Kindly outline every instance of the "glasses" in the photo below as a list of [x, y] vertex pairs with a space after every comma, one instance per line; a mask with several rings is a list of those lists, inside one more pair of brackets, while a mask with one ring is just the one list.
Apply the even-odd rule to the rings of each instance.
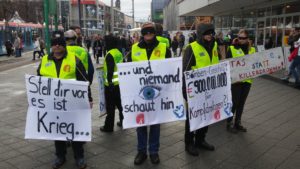
[[155, 29], [153, 27], [149, 27], [147, 28], [143, 28], [141, 31], [141, 33], [143, 36], [149, 34], [155, 34]]
[[249, 38], [247, 37], [238, 37], [239, 40], [247, 40]]

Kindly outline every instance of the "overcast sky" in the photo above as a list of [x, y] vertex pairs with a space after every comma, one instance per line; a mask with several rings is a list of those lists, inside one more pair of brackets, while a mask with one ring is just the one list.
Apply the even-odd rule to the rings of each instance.
[[[135, 20], [138, 21], [143, 20], [147, 21], [149, 16], [151, 12], [151, 0], [134, 0], [135, 7]], [[121, 0], [121, 11], [128, 15], [132, 16], [132, 0]], [[110, 6], [111, 4], [111, 0], [102, 0], [106, 5]], [[114, 1], [114, 6], [115, 4], [115, 0]]]

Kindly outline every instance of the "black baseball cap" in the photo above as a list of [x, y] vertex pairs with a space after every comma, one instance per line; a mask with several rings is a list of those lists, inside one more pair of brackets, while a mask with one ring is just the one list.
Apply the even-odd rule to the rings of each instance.
[[66, 42], [64, 37], [64, 33], [61, 31], [54, 31], [51, 36], [51, 46], [55, 46], [58, 45], [66, 47], [64, 46], [66, 46]]

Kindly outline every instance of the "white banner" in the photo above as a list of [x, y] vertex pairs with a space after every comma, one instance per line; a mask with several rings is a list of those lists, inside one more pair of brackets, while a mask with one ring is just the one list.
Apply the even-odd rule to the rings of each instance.
[[60, 79], [43, 77], [31, 75], [25, 75], [27, 94], [29, 107], [28, 107], [25, 132], [25, 139], [61, 140], [86, 141], [91, 141], [91, 111], [88, 96], [88, 82], [77, 81], [73, 80], [62, 80]]
[[182, 58], [173, 58], [171, 59], [137, 62], [125, 63], [118, 64], [119, 79], [124, 118], [123, 125], [124, 128], [130, 128], [150, 125], [182, 120], [186, 119], [184, 103], [182, 93]]
[[100, 116], [104, 115], [106, 112], [105, 100], [104, 81], [105, 83], [104, 76], [103, 67], [96, 69], [97, 73], [97, 77], [99, 90], [99, 104]]
[[226, 61], [216, 65], [214, 65], [200, 69], [184, 72], [186, 81], [186, 88], [188, 103], [188, 111], [190, 127], [190, 132], [198, 129], [223, 120], [232, 116], [231, 110], [232, 104], [231, 94], [231, 90], [230, 69], [229, 62]]
[[263, 75], [268, 74], [270, 74], [282, 69], [285, 67], [284, 63], [284, 59], [283, 52], [281, 47], [277, 47], [279, 48], [275, 48], [268, 50], [267, 50], [242, 57], [232, 58], [234, 59], [229, 59], [231, 72], [231, 79], [232, 83], [236, 83], [235, 82], [253, 78]]

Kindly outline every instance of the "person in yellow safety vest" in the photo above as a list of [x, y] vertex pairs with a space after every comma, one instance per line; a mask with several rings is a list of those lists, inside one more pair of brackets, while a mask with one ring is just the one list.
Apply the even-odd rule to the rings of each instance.
[[[79, 81], [87, 81], [87, 77], [84, 66], [80, 60], [76, 57], [74, 53], [67, 52], [66, 48], [66, 44], [63, 32], [58, 31], [54, 31], [52, 35], [51, 44], [52, 51], [49, 55], [45, 55], [42, 60], [37, 70], [38, 76], [42, 76], [55, 78], [66, 79], [75, 79]], [[56, 169], [61, 167], [66, 161], [67, 141], [60, 141], [56, 140], [55, 143], [56, 154], [56, 158], [53, 163], [52, 168]], [[86, 163], [84, 157], [84, 150], [83, 146], [84, 142], [76, 141], [72, 141], [72, 146], [77, 167], [81, 169], [86, 168]], [[88, 95], [91, 107], [92, 107], [92, 100], [90, 87], [88, 87]]]
[[118, 39], [112, 35], [107, 35], [106, 38], [106, 48], [108, 52], [107, 53], [105, 57], [103, 68], [104, 73], [105, 87], [105, 100], [107, 115], [105, 121], [104, 126], [100, 127], [100, 131], [105, 132], [113, 132], [114, 126], [115, 111], [115, 107], [117, 107], [119, 112], [119, 117], [120, 121], [116, 123], [120, 127], [122, 127], [123, 118], [121, 100], [120, 92], [118, 75], [117, 64], [123, 62], [123, 57], [122, 53], [118, 50]]
[[88, 79], [90, 83], [91, 85], [93, 81], [94, 69], [94, 68], [90, 55], [85, 48], [82, 47], [77, 44], [77, 37], [78, 37], [75, 31], [73, 30], [69, 30], [64, 33], [64, 34], [66, 41], [67, 47], [67, 51], [77, 54], [75, 55], [80, 59], [83, 64], [88, 76]]
[[[227, 119], [227, 125], [226, 127], [229, 132], [236, 133], [240, 131], [241, 132], [245, 132], [248, 130], [243, 126], [241, 124], [241, 119], [245, 103], [251, 87], [252, 82], [251, 78], [243, 81], [235, 83], [231, 85], [232, 99], [233, 104], [232, 108], [232, 112], [235, 116], [235, 119], [233, 123], [233, 117]], [[249, 35], [247, 30], [243, 29], [241, 29], [238, 34], [238, 38], [234, 40], [233, 39], [234, 45], [229, 45], [227, 52], [226, 58], [231, 58], [242, 57], [248, 54], [252, 54], [256, 52], [255, 48], [250, 46], [249, 41]]]
[[[166, 46], [166, 44], [159, 42], [156, 38], [156, 33], [155, 24], [151, 22], [147, 22], [142, 25], [141, 33], [143, 37], [140, 42], [133, 45], [131, 51], [127, 54], [128, 56], [127, 62], [135, 62], [151, 60], [157, 60], [162, 59], [171, 58], [171, 52]], [[135, 158], [134, 163], [135, 165], [139, 165], [143, 163], [147, 158], [147, 144], [148, 146], [148, 150], [150, 155], [150, 159], [153, 164], [158, 164], [160, 161], [158, 153], [159, 150], [160, 124], [150, 126], [149, 136], [148, 137], [147, 126], [137, 128], [137, 136], [138, 142], [137, 149], [138, 147], [138, 152]]]
[[166, 44], [167, 48], [171, 47], [170, 46], [170, 40], [168, 38], [164, 37], [163, 36], [163, 28], [161, 24], [159, 23], [155, 23], [156, 35], [156, 37], [158, 41]]
[[[219, 54], [217, 44], [213, 38], [214, 30], [214, 26], [211, 24], [199, 24], [197, 27], [197, 40], [189, 44], [186, 48], [184, 53], [183, 62], [183, 72], [196, 69], [219, 63]], [[207, 142], [205, 139], [206, 134], [208, 130], [208, 126], [204, 127], [193, 132], [190, 132], [189, 118], [188, 107], [187, 109], [187, 118], [185, 126], [185, 149], [190, 155], [195, 156], [199, 155], [197, 148], [200, 148], [211, 151], [214, 151], [215, 147]], [[183, 75], [183, 96], [187, 102], [187, 97], [185, 79]]]

